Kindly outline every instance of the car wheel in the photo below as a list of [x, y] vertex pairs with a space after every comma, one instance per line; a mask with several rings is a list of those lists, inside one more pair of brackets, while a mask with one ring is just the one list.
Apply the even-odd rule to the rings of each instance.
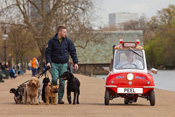
[[107, 89], [105, 92], [105, 105], [109, 105], [109, 91]]
[[125, 98], [124, 99], [124, 103], [127, 104], [129, 103], [129, 99]]
[[138, 97], [134, 99], [134, 102], [137, 102], [138, 98]]
[[153, 106], [155, 105], [155, 94], [153, 90], [150, 92], [150, 105]]

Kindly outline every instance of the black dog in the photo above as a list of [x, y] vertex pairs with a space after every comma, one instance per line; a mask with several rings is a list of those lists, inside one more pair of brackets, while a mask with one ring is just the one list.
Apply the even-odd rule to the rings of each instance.
[[44, 103], [46, 103], [45, 94], [45, 88], [48, 84], [50, 81], [50, 79], [46, 77], [43, 79], [43, 84], [42, 95], [42, 99]]
[[73, 104], [75, 104], [76, 97], [77, 95], [77, 104], [79, 104], [79, 99], [80, 91], [79, 87], [80, 89], [80, 81], [75, 77], [74, 76], [72, 73], [68, 72], [64, 72], [60, 77], [63, 79], [61, 80], [68, 80], [67, 89], [67, 98], [70, 105], [71, 103], [71, 92], [74, 92], [74, 97]]

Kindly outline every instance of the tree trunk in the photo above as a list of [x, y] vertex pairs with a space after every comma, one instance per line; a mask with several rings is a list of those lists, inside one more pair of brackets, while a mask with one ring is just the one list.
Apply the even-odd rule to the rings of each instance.
[[19, 57], [17, 52], [16, 54], [16, 64], [20, 63], [19, 62]]
[[43, 69], [43, 62], [45, 59], [45, 45], [44, 47], [43, 45], [42, 50], [40, 50], [41, 54], [40, 67], [40, 73]]
[[21, 63], [21, 69], [24, 74], [24, 67], [23, 60], [23, 56], [21, 56], [21, 61], [20, 59]]

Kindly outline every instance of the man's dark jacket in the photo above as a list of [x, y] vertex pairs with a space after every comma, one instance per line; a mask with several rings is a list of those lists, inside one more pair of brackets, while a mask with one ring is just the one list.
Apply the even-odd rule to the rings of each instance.
[[78, 64], [78, 59], [76, 54], [76, 50], [74, 45], [72, 41], [67, 37], [63, 38], [61, 44], [57, 37], [58, 35], [57, 33], [55, 36], [48, 41], [48, 43], [45, 54], [46, 58], [46, 63], [51, 63], [51, 62], [59, 64], [67, 63], [69, 59], [69, 52], [71, 56], [71, 57], [73, 60], [74, 64]]

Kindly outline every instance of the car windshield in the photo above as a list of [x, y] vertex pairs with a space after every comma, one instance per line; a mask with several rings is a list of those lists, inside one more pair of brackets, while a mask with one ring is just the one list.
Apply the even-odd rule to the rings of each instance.
[[144, 64], [143, 54], [141, 50], [134, 50], [134, 51], [130, 49], [128, 50], [117, 50], [114, 58], [114, 65], [115, 69], [144, 69], [144, 65], [143, 62]]

